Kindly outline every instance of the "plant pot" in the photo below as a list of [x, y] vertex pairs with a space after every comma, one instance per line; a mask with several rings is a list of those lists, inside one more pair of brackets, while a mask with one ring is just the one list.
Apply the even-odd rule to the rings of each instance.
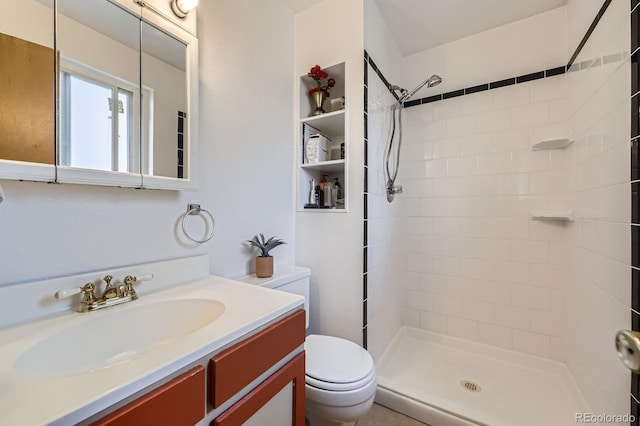
[[262, 278], [271, 277], [273, 274], [273, 256], [264, 257], [258, 256], [256, 259], [256, 277]]
[[325, 101], [327, 98], [327, 93], [324, 91], [320, 90], [316, 92], [314, 92], [311, 96], [315, 109], [312, 113], [311, 115], [313, 116], [320, 115], [325, 113], [325, 110], [323, 109], [323, 105]]

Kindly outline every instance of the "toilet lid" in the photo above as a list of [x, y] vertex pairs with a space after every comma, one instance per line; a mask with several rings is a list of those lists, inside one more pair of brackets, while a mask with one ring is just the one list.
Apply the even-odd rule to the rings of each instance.
[[[358, 345], [350, 341], [332, 336], [308, 335], [305, 342], [307, 383], [312, 382], [316, 387], [320, 381], [331, 384], [347, 384], [356, 382], [369, 381], [372, 375], [375, 376], [373, 359], [367, 351]], [[318, 386], [323, 388], [327, 386]]]

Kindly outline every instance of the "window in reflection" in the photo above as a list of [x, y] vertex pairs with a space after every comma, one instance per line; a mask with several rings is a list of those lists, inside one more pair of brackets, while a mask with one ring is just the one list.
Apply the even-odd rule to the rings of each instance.
[[135, 173], [139, 172], [139, 153], [138, 134], [136, 127], [138, 113], [137, 102], [139, 90], [135, 85], [112, 76], [71, 62], [64, 62], [61, 72], [60, 111], [61, 130], [60, 137], [60, 164], [64, 166], [101, 170]]

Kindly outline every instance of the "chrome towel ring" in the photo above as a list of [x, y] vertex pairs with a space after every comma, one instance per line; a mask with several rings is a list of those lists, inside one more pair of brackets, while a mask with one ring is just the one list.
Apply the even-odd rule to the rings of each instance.
[[[188, 204], [187, 212], [183, 214], [182, 219], [182, 228], [183, 232], [189, 240], [200, 244], [205, 243], [211, 240], [215, 233], [215, 221], [214, 217], [208, 210], [204, 209], [198, 204]], [[186, 227], [186, 219], [191, 215], [201, 215], [203, 212], [210, 219], [211, 223], [211, 232], [204, 238], [199, 240], [193, 237], [187, 232]]]

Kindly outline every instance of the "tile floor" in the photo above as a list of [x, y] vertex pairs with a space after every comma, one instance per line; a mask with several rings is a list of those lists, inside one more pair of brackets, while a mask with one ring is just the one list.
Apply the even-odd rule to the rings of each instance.
[[409, 417], [403, 415], [378, 404], [374, 404], [366, 417], [363, 418], [358, 421], [357, 426], [425, 426], [425, 424]]

